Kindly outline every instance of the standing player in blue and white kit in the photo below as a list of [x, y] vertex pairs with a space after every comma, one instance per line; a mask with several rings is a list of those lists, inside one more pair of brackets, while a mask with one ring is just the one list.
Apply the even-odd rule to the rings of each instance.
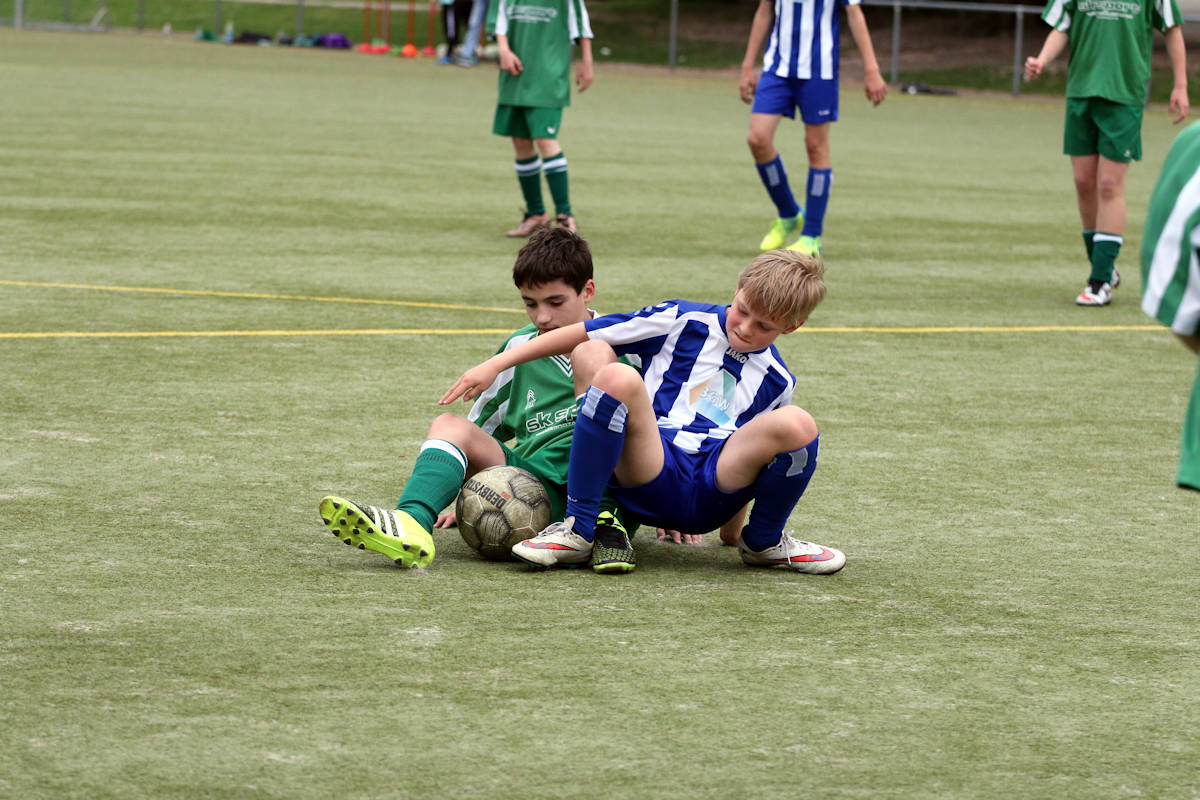
[[[830, 123], [838, 119], [839, 31], [842, 5], [854, 40], [865, 64], [865, 95], [876, 107], [886, 98], [887, 86], [882, 77], [859, 0], [760, 0], [751, 28], [739, 86], [742, 101], [753, 104], [747, 141], [761, 180], [777, 210], [778, 216], [759, 246], [764, 251], [783, 248], [789, 235], [803, 223], [800, 237], [787, 248], [811, 255], [820, 252], [824, 217], [833, 180], [829, 139]], [[798, 105], [804, 125], [809, 168], [806, 184], [806, 211], [795, 201], [780, 154], [774, 146], [774, 135], [783, 115], [793, 119]], [[763, 59], [761, 79], [756, 80], [756, 62], [769, 30], [770, 36]]]
[[[810, 414], [789, 402], [796, 382], [773, 343], [778, 336], [797, 330], [826, 294], [820, 258], [779, 250], [759, 255], [739, 276], [737, 290], [729, 307], [673, 299], [632, 313], [608, 315], [555, 330], [496, 356], [464, 373], [439, 402], [476, 397], [500, 372], [525, 361], [571, 352], [576, 385], [586, 384], [572, 440], [568, 474], [566, 519], [513, 548], [513, 555], [536, 566], [584, 564], [592, 558], [595, 513], [606, 486], [624, 509], [646, 524], [689, 533], [705, 532], [729, 521], [753, 499], [755, 504], [737, 545], [743, 562], [751, 566], [785, 565], [806, 573], [833, 573], [845, 564], [842, 552], [795, 539], [783, 531], [789, 515], [807, 487], [817, 463], [818, 429]], [[640, 355], [642, 371], [617, 361], [619, 355]]]

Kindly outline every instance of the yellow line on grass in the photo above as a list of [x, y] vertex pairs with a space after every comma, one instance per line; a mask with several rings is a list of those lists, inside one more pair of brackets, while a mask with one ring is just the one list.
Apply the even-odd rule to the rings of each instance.
[[[451, 335], [505, 335], [512, 332], [506, 328], [486, 329], [355, 329], [333, 330], [237, 330], [215, 331], [109, 331], [19, 332], [0, 332], [0, 339], [101, 338], [269, 337], [308, 336]], [[1137, 331], [1162, 331], [1166, 329], [1156, 325], [1128, 325], [1124, 326], [1016, 326], [1010, 327], [988, 326], [890, 328], [878, 327], [806, 328], [802, 330], [810, 334], [829, 333], [927, 334], [962, 333], [1116, 332]]]
[[936, 327], [847, 327], [825, 328], [804, 328], [800, 330], [812, 333], [882, 333], [893, 334], [897, 333], [916, 334], [941, 333], [971, 333], [978, 332], [993, 333], [1062, 332], [1108, 332], [1165, 330], [1164, 326], [1148, 324], [1149, 325], [1057, 325], [1035, 326], [958, 326]]
[[204, 290], [194, 290], [169, 288], [102, 285], [0, 280], [0, 285], [46, 288], [59, 288], [104, 291], [147, 293], [234, 298], [284, 300], [335, 303], [348, 303], [440, 309], [498, 312], [505, 313], [524, 313], [523, 309], [410, 301], [358, 298], [332, 297]]
[[95, 338], [160, 338], [183, 337], [255, 337], [384, 335], [502, 335], [511, 333], [510, 328], [492, 329], [362, 329], [340, 330], [260, 330], [198, 331], [146, 331], [50, 332], [0, 332], [0, 339]]

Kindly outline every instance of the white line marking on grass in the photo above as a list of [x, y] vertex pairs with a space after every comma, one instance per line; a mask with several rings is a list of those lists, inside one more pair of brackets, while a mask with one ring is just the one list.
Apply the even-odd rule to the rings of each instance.
[[339, 303], [350, 303], [427, 308], [498, 312], [503, 313], [525, 313], [523, 309], [437, 303], [431, 302], [357, 298], [312, 296], [206, 290], [196, 290], [169, 288], [79, 284], [23, 281], [0, 280], [0, 285], [45, 288], [59, 288], [88, 290], [166, 294], [252, 299], [263, 299]]

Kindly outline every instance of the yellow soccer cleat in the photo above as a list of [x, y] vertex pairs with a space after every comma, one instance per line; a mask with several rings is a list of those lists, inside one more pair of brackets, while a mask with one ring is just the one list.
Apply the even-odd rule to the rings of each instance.
[[804, 255], [813, 256], [819, 256], [821, 253], [821, 246], [820, 237], [804, 236], [803, 234], [797, 241], [787, 247], [788, 250], [799, 252]]
[[796, 218], [790, 221], [780, 218], [776, 218], [768, 232], [763, 238], [760, 244], [760, 251], [765, 251], [783, 248], [788, 235], [797, 228], [803, 219], [803, 213]]
[[323, 523], [340, 539], [349, 545], [383, 554], [400, 566], [408, 568], [425, 567], [433, 560], [435, 550], [432, 536], [412, 517], [404, 511], [384, 509], [329, 495], [320, 502], [320, 513]]

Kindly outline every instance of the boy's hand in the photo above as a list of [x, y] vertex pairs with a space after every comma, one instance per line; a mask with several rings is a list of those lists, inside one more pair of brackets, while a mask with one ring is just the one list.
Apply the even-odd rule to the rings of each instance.
[[874, 69], [867, 72], [865, 76], [865, 94], [868, 100], [872, 102], [873, 106], [877, 106], [882, 103], [886, 96], [888, 91], [887, 85], [878, 69]]
[[448, 510], [440, 513], [434, 524], [434, 529], [445, 529], [457, 526], [456, 512], [452, 510]]
[[742, 101], [747, 104], [752, 104], [757, 84], [757, 77], [755, 65], [743, 65], [739, 85], [739, 91]]
[[656, 528], [657, 541], [668, 541], [677, 544], [696, 546], [703, 544], [703, 537], [699, 534], [684, 534], [678, 531]]
[[1040, 76], [1045, 67], [1045, 60], [1039, 57], [1032, 56], [1026, 59], [1024, 67], [1024, 75], [1027, 80], [1033, 80]]
[[470, 401], [478, 396], [497, 379], [499, 370], [492, 367], [491, 359], [466, 371], [450, 388], [438, 402], [439, 405], [446, 405], [461, 397], [466, 401]]
[[587, 90], [593, 82], [594, 72], [592, 63], [583, 60], [579, 65], [576, 72], [576, 83], [578, 91], [581, 93]]
[[1187, 117], [1190, 109], [1186, 88], [1175, 88], [1171, 93], [1168, 106], [1169, 112], [1177, 114], [1173, 120], [1173, 124], [1177, 124]]
[[510, 49], [502, 49], [499, 54], [499, 64], [501, 70], [515, 76], [519, 76], [523, 69], [522, 63], [518, 56]]

